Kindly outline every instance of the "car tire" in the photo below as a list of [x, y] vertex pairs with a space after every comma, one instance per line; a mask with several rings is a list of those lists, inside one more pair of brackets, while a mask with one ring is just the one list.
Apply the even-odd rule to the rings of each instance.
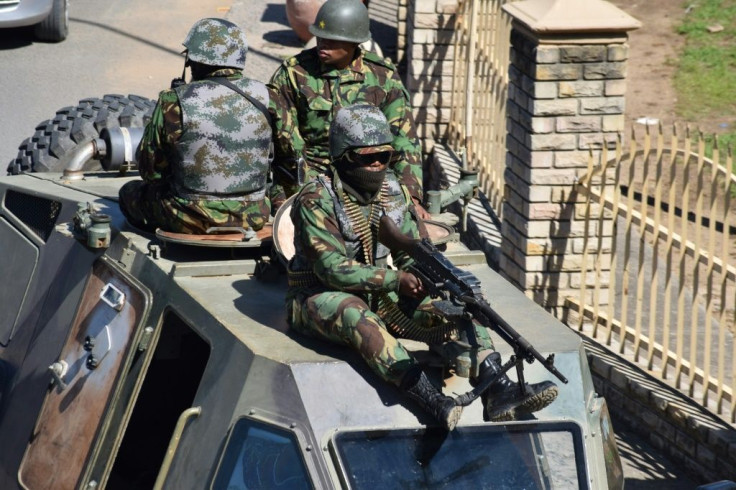
[[[98, 137], [103, 128], [126, 127], [144, 127], [150, 119], [155, 104], [153, 100], [135, 95], [124, 96], [111, 94], [98, 98], [89, 98], [81, 100], [76, 107], [66, 107], [57, 111], [54, 118], [43, 122], [36, 126], [34, 135], [21, 143], [16, 157], [8, 166], [8, 174], [14, 174], [29, 172], [62, 172], [72, 158], [74, 149], [79, 145], [84, 144]], [[88, 171], [102, 169], [97, 160], [89, 160], [82, 169]]]
[[35, 26], [35, 37], [40, 40], [51, 42], [60, 42], [67, 38], [69, 21], [68, 8], [68, 0], [53, 0], [51, 11], [46, 19]]

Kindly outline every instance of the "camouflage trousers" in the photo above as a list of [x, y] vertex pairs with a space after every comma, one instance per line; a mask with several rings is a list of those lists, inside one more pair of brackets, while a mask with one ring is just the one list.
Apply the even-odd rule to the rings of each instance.
[[256, 201], [230, 200], [190, 200], [174, 196], [167, 183], [136, 181], [127, 182], [119, 191], [119, 203], [121, 210], [127, 219], [133, 226], [148, 231], [154, 231], [158, 228], [171, 232], [197, 234], [204, 234], [208, 228], [217, 226], [228, 227], [244, 227], [248, 225], [256, 231], [261, 229], [268, 221], [270, 213], [270, 204], [267, 198]]
[[[334, 291], [329, 291], [310, 295], [298, 295], [286, 304], [291, 328], [303, 334], [351, 347], [360, 354], [372, 370], [383, 379], [398, 386], [406, 372], [418, 363], [397, 339], [388, 331], [384, 322], [379, 315], [372, 311], [366, 302], [358, 296], [349, 293]], [[445, 321], [440, 315], [433, 311], [430, 298], [426, 298], [415, 311], [412, 319], [419, 325], [430, 327]], [[493, 351], [493, 344], [486, 328], [473, 324], [478, 345], [478, 352]]]

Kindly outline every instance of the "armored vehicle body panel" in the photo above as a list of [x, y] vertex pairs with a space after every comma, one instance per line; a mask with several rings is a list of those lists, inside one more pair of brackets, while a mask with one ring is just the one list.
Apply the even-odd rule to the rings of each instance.
[[[454, 242], [447, 245], [446, 256], [479, 278], [491, 306], [545, 355], [555, 353], [555, 365], [571, 382], [560, 387], [558, 400], [528, 420], [500, 423], [484, 422], [480, 400], [465, 409], [457, 429], [449, 434], [437, 428], [426, 414], [372, 374], [356, 354], [289, 332], [284, 313], [285, 275], [275, 274], [268, 239], [247, 248], [179, 247], [128, 227], [117, 206], [117, 191], [128, 179], [112, 173], [88, 174], [83, 180], [69, 181], [54, 173], [0, 177], [0, 244], [6, 252], [0, 288], [0, 435], [2, 445], [0, 488], [238, 488], [483, 488], [491, 480], [494, 488], [607, 488], [621, 479], [605, 402], [595, 394], [580, 338], [488, 268], [482, 255]], [[89, 231], [80, 234], [79, 213], [90, 209], [109, 218], [110, 233], [98, 249]], [[472, 389], [467, 380], [438, 369], [433, 371], [447, 394], [460, 394]], [[526, 364], [526, 379], [554, 379], [539, 363]], [[494, 337], [504, 359], [513, 354], [508, 346]], [[423, 343], [406, 342], [421, 357], [427, 349]]]

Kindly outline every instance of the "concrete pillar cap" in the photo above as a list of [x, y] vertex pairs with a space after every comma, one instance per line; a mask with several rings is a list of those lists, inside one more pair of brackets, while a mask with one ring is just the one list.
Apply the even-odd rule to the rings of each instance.
[[623, 32], [641, 28], [640, 22], [612, 4], [603, 0], [524, 0], [505, 4], [502, 8], [517, 21], [525, 25], [534, 32], [549, 34], [582, 33], [600, 33]]

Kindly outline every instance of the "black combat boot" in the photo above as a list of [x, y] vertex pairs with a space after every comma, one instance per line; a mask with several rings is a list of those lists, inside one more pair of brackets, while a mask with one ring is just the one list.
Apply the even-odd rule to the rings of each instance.
[[437, 420], [443, 424], [447, 430], [453, 430], [460, 418], [462, 411], [462, 407], [456, 405], [454, 399], [441, 393], [430, 381], [422, 369], [416, 368], [407, 372], [400, 385], [400, 389], [427, 411]]
[[[496, 421], [506, 421], [515, 419], [518, 413], [530, 413], [543, 409], [554, 401], [559, 393], [556, 384], [550, 381], [531, 384], [526, 383], [522, 392], [518, 383], [514, 382], [504, 373], [481, 395], [484, 406], [484, 416], [487, 420]], [[499, 353], [493, 352], [484, 359], [479, 368], [478, 384], [485, 378], [493, 376], [501, 371], [501, 358]]]

